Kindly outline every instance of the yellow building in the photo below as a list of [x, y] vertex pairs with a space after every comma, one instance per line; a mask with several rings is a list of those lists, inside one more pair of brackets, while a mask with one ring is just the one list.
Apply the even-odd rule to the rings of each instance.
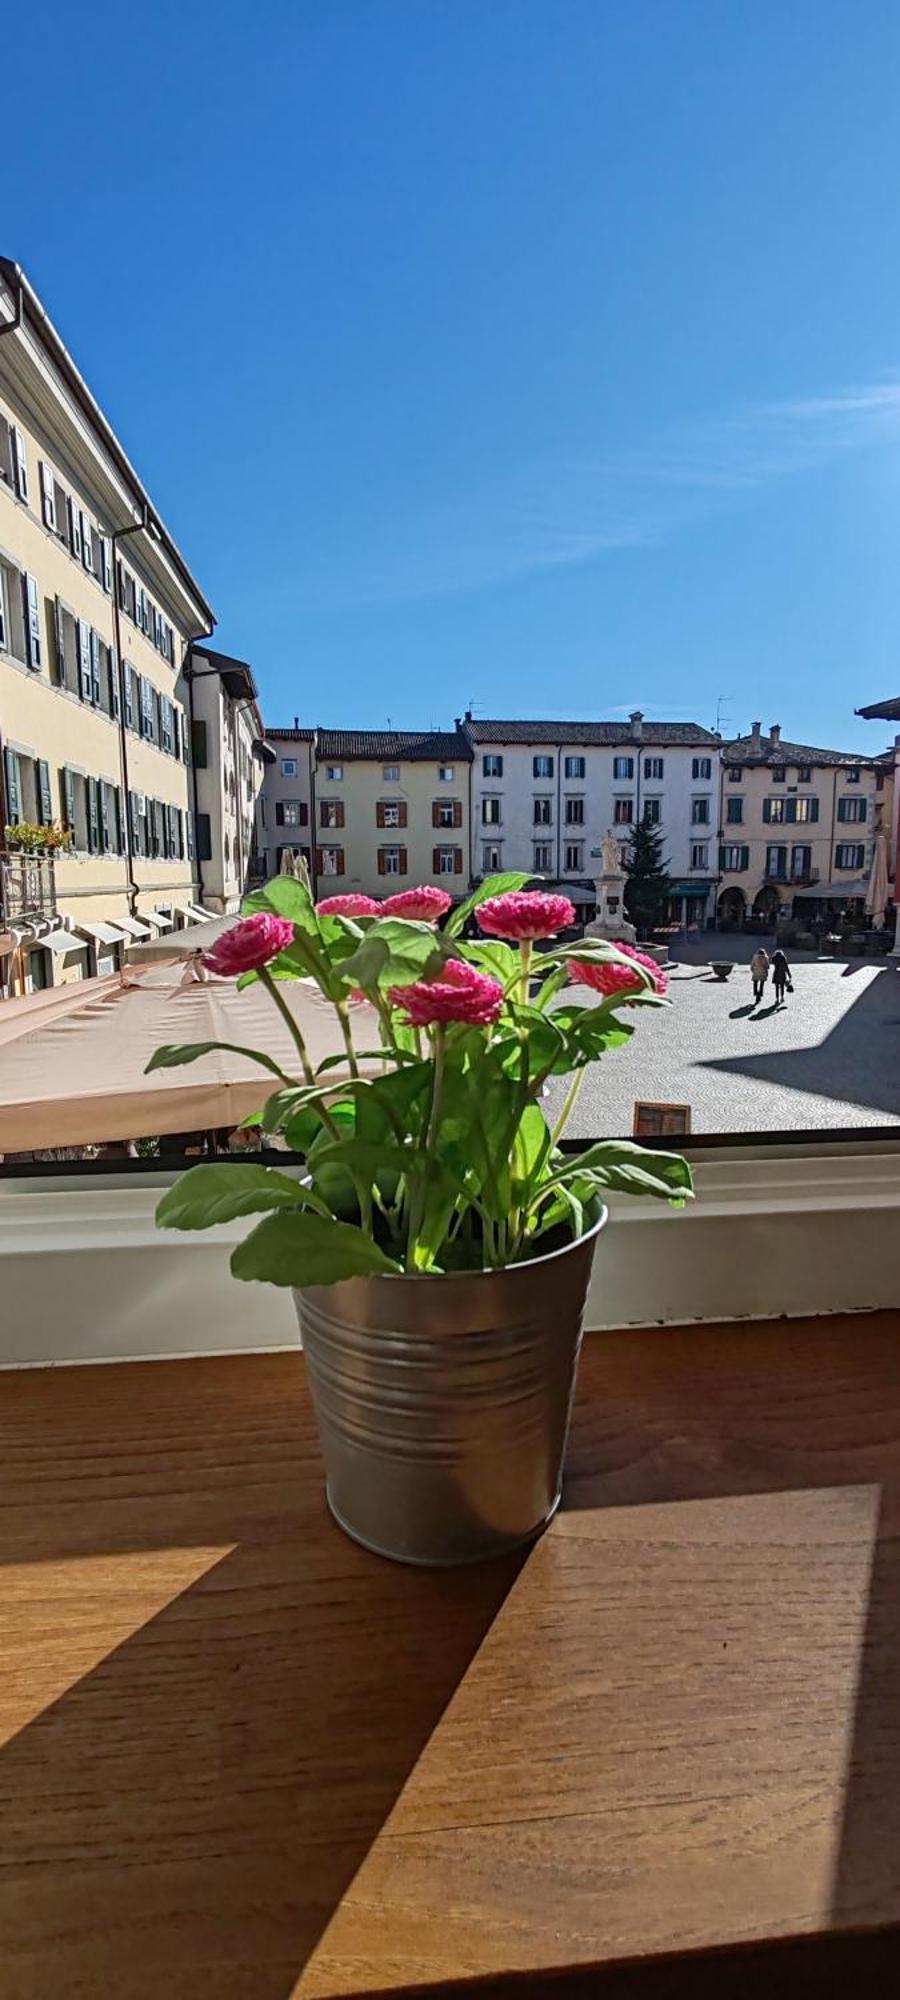
[[324, 730], [316, 733], [312, 771], [311, 817], [315, 826], [313, 864], [318, 896], [355, 890], [382, 897], [425, 883], [438, 884], [458, 899], [468, 891], [471, 749], [461, 732], [381, 732]]
[[[20, 268], [0, 259], [0, 939], [0, 990], [26, 990], [113, 967], [127, 938], [176, 926], [196, 895], [184, 662], [191, 640], [210, 631], [214, 616], [119, 443]], [[53, 855], [40, 848], [60, 826], [71, 832], [71, 850]]]
[[777, 724], [766, 735], [755, 722], [749, 735], [721, 745], [719, 924], [727, 928], [739, 927], [748, 916], [775, 922], [778, 916], [818, 918], [843, 906], [864, 903], [877, 833], [890, 836], [893, 822], [893, 755], [876, 759], [784, 741]]

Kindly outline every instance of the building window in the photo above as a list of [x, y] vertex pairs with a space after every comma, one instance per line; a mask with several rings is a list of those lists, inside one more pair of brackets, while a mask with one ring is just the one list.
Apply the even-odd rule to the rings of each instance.
[[623, 797], [614, 800], [614, 824], [620, 825], [622, 824], [631, 825], [633, 817], [633, 799]]
[[293, 758], [283, 758], [281, 761], [281, 771], [283, 777], [290, 778], [294, 778], [297, 774], [297, 760]]
[[379, 872], [386, 875], [400, 875], [402, 871], [401, 864], [401, 847], [392, 845], [379, 848]]
[[554, 758], [546, 753], [533, 756], [533, 778], [538, 779], [546, 779], [554, 777]]
[[867, 799], [863, 796], [845, 796], [838, 799], [837, 818], [841, 823], [865, 823], [867, 816]]
[[294, 800], [285, 800], [276, 805], [276, 824], [288, 827], [298, 827], [308, 825], [308, 809], [305, 802]]
[[399, 765], [393, 764], [387, 764], [382, 767], [382, 776], [384, 782], [399, 782], [400, 776], [400, 769]]
[[792, 851], [791, 872], [793, 881], [803, 881], [809, 878], [811, 871], [812, 848], [808, 845], [795, 845]]
[[435, 850], [435, 859], [437, 864], [435, 872], [441, 875], [449, 875], [461, 872], [461, 868], [456, 865], [460, 850], [452, 846], [442, 846]]
[[343, 778], [343, 768], [342, 764], [327, 764], [325, 768], [325, 774], [326, 780], [333, 782], [341, 782]]
[[743, 808], [744, 802], [742, 796], [728, 797], [726, 804], [726, 819], [729, 824], [741, 824], [743, 820]]
[[0, 559], [0, 649], [23, 664], [27, 664], [29, 659], [26, 615], [25, 580], [21, 572], [10, 563]]
[[858, 872], [863, 869], [865, 857], [865, 848], [863, 844], [839, 843], [835, 851], [835, 866], [838, 870]]
[[[787, 821], [794, 823], [806, 823], [818, 821], [819, 816], [819, 799], [814, 795], [787, 800]], [[861, 799], [863, 811], [860, 817], [865, 820], [865, 800]]]
[[433, 810], [433, 824], [438, 828], [453, 828], [462, 824], [461, 802], [453, 800], [434, 801]]
[[691, 821], [695, 825], [708, 825], [710, 821], [710, 801], [706, 796], [692, 799]]
[[619, 755], [613, 758], [613, 778], [618, 781], [632, 779], [634, 772], [634, 759], [630, 756]]
[[773, 768], [772, 773], [772, 779], [773, 783], [784, 783], [786, 780], [786, 766], [780, 765]]
[[482, 824], [487, 825], [499, 825], [501, 821], [501, 799], [491, 796], [482, 798]]
[[565, 802], [565, 821], [568, 826], [582, 826], [584, 822], [584, 799], [580, 797], [568, 797]]
[[[799, 784], [810, 784], [812, 781], [812, 768], [807, 765], [799, 765], [797, 774]], [[804, 850], [794, 850], [798, 852]]]
[[534, 869], [536, 873], [548, 872], [552, 867], [552, 848], [550, 843], [540, 842], [534, 845], [533, 853]]
[[503, 777], [503, 756], [495, 753], [488, 753], [482, 756], [482, 769], [484, 777], [499, 778]]
[[708, 845], [704, 843], [694, 843], [691, 848], [691, 869], [707, 871], [708, 867]]
[[586, 762], [584, 756], [573, 755], [565, 757], [564, 768], [565, 778], [569, 780], [579, 780], [585, 778]]
[[502, 850], [500, 844], [496, 843], [483, 845], [482, 852], [482, 869], [484, 874], [489, 874], [499, 871], [502, 865]]
[[335, 846], [325, 846], [320, 849], [320, 873], [324, 876], [335, 876], [342, 875], [344, 871], [344, 862], [343, 849]]
[[583, 873], [584, 857], [583, 843], [568, 843], [565, 848], [565, 872]]
[[645, 799], [643, 811], [643, 818], [645, 826], [655, 826], [660, 824], [661, 816], [661, 799], [654, 797]]
[[738, 783], [742, 781], [743, 773], [743, 767], [739, 765], [735, 765], [728, 768], [727, 776], [730, 783]]
[[552, 821], [552, 798], [539, 796], [533, 800], [533, 824], [538, 825], [550, 825]]
[[386, 828], [397, 828], [401, 826], [401, 801], [394, 800], [382, 802], [378, 818], [378, 824]]
[[338, 799], [321, 799], [320, 804], [320, 823], [323, 828], [330, 829], [342, 828], [345, 822], [343, 801]]
[[455, 778], [455, 766], [451, 764], [440, 765], [438, 772], [439, 781], [446, 783], [453, 783]]
[[644, 774], [645, 780], [654, 781], [662, 781], [664, 774], [664, 759], [659, 756], [649, 756], [644, 758]]
[[860, 782], [860, 771], [859, 767], [853, 767], [847, 769], [845, 774], [846, 782], [856, 784]]
[[746, 871], [749, 864], [749, 847], [745, 845], [737, 845], [725, 844], [721, 850], [720, 863], [721, 871], [729, 873]]
[[767, 878], [782, 881], [786, 879], [787, 869], [787, 851], [786, 847], [778, 845], [767, 846], [765, 871]]
[[694, 781], [710, 779], [712, 774], [712, 762], [710, 757], [695, 757], [692, 761], [692, 777]]
[[763, 802], [763, 819], [765, 823], [780, 823], [784, 821], [786, 816], [785, 809], [787, 802], [784, 798], [766, 798]]

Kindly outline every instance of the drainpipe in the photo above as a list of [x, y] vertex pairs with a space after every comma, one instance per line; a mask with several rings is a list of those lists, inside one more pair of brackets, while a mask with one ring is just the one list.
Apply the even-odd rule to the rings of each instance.
[[122, 776], [126, 868], [127, 872], [126, 891], [131, 916], [135, 918], [138, 889], [134, 876], [134, 857], [130, 805], [130, 793], [125, 705], [124, 668], [121, 634], [117, 549], [120, 542], [135, 534], [146, 532], [159, 539], [159, 533], [151, 519], [145, 504], [141, 520], [113, 531], [110, 538], [113, 626], [117, 665], [117, 676], [119, 695], [119, 718], [120, 764]]
[[313, 900], [318, 901], [318, 874], [316, 864], [317, 845], [316, 802], [316, 788], [315, 781], [317, 754], [317, 732], [314, 732], [308, 748], [310, 804], [310, 872]]

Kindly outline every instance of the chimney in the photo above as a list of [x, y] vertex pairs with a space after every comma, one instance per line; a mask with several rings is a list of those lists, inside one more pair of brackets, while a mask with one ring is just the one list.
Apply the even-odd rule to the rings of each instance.
[[777, 747], [779, 743], [781, 735], [781, 725], [772, 725], [770, 729], [770, 740], [772, 747]]
[[753, 721], [751, 728], [751, 747], [756, 753], [761, 750], [761, 721]]
[[633, 711], [630, 716], [630, 722], [634, 739], [638, 742], [642, 741], [643, 729], [643, 713], [640, 711]]
[[299, 716], [295, 715], [294, 720], [294, 729], [298, 732], [300, 727]]

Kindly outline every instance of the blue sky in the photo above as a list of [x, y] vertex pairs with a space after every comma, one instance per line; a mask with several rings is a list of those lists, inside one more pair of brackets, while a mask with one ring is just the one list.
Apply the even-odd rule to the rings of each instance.
[[54, 1], [6, 23], [5, 74], [40, 81], [20, 94], [4, 150], [1, 249], [23, 262], [219, 613], [218, 643], [255, 663], [267, 720], [410, 727], [448, 722], [471, 698], [483, 714], [666, 715], [714, 722], [720, 695], [731, 727], [781, 720], [786, 736], [878, 749], [888, 731], [853, 721], [854, 706], [900, 690], [900, 11], [894, 2], [676, 0], [258, 0], [253, 9], [189, 0], [125, 12], [101, 0], [80, 11]]

